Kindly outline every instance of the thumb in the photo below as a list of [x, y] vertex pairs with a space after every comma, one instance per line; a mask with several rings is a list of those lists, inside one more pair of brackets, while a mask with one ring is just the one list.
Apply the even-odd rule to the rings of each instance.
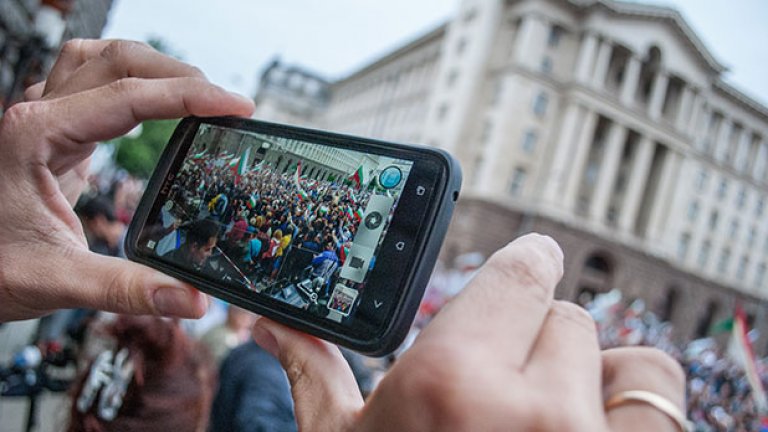
[[89, 252], [82, 252], [73, 257], [69, 270], [62, 272], [63, 282], [66, 290], [79, 306], [121, 313], [163, 315], [184, 318], [196, 318], [202, 316], [207, 308], [207, 297], [190, 285], [148, 267], [119, 258], [104, 256]]
[[326, 431], [338, 431], [351, 430], [356, 417], [363, 406], [363, 401], [350, 367], [337, 347], [327, 342], [286, 327], [264, 318], [259, 318], [253, 329], [254, 339], [260, 346], [274, 355], [281, 363], [287, 374], [291, 387], [299, 430]]

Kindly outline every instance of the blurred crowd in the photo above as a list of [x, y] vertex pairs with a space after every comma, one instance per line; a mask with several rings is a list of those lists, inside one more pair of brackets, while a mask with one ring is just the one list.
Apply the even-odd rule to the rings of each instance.
[[[734, 360], [728, 350], [723, 350], [712, 337], [683, 341], [674, 339], [673, 324], [663, 321], [639, 299], [625, 299], [619, 290], [614, 290], [584, 301], [582, 305], [588, 310], [597, 324], [599, 343], [603, 349], [624, 346], [652, 346], [664, 351], [680, 362], [687, 376], [687, 414], [698, 432], [768, 431], [768, 422], [763, 414], [758, 413], [749, 382], [739, 362]], [[433, 275], [416, 323], [417, 327], [423, 327], [438, 310], [470, 280], [483, 261], [483, 256], [476, 252], [457, 256], [453, 265], [449, 267], [438, 265]], [[768, 382], [768, 358], [757, 359], [758, 371], [765, 387]], [[754, 331], [749, 334], [753, 337], [760, 336]]]
[[[201, 430], [220, 431], [267, 430], [296, 430], [289, 385], [279, 363], [250, 339], [250, 329], [256, 317], [251, 313], [213, 300], [208, 314], [200, 321], [183, 321], [152, 317], [121, 316], [91, 311], [63, 311], [42, 319], [34, 347], [44, 359], [61, 352], [66, 345], [78, 372], [70, 384], [70, 431], [157, 430]], [[768, 430], [756, 408], [751, 388], [741, 367], [710, 338], [688, 341], [675, 340], [672, 325], [659, 319], [641, 300], [624, 298], [618, 290], [599, 295], [584, 304], [597, 323], [600, 343], [603, 348], [632, 345], [655, 346], [679, 360], [687, 375], [688, 415], [699, 431], [753, 431]], [[120, 171], [107, 178], [94, 178], [77, 209], [92, 249], [106, 255], [123, 256], [122, 241], [145, 184]], [[450, 265], [438, 261], [410, 336], [399, 352], [385, 359], [370, 359], [344, 351], [364, 396], [370, 393], [397, 357], [447, 301], [459, 293], [486, 259], [479, 252], [460, 255]], [[209, 187], [185, 198], [191, 207], [228, 191], [227, 184], [208, 176]], [[252, 176], [252, 181], [270, 182], [273, 186], [256, 189], [279, 191], [293, 187], [289, 178], [268, 172]], [[265, 194], [260, 199], [259, 211], [246, 215], [251, 219], [269, 215], [280, 220], [275, 199]], [[761, 377], [766, 381], [765, 359], [757, 360]], [[332, 223], [333, 216], [316, 229], [319, 236]], [[305, 208], [296, 200], [294, 216], [305, 213]], [[199, 172], [193, 170], [188, 181], [198, 181]], [[336, 220], [343, 221], [347, 216], [337, 215]], [[11, 369], [0, 378], [11, 376]], [[234, 200], [245, 199], [232, 194]]]

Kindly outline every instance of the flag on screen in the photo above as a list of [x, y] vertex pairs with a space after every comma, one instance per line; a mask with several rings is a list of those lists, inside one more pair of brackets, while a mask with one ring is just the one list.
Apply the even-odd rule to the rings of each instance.
[[294, 177], [294, 182], [296, 186], [300, 189], [301, 188], [299, 180], [300, 179], [301, 171], [301, 161], [297, 161], [296, 171]]
[[355, 183], [357, 188], [360, 188], [365, 182], [363, 165], [360, 165], [357, 170], [348, 177], [348, 179]]
[[247, 166], [250, 154], [250, 146], [245, 149], [240, 157], [236, 166], [236, 175], [240, 176], [244, 175], [247, 171]]
[[253, 209], [256, 205], [257, 201], [254, 195], [251, 195], [249, 198], [248, 202], [246, 204], [248, 208], [249, 209]]
[[354, 214], [355, 218], [359, 221], [362, 220], [363, 215], [364, 213], [362, 209], [357, 209]]

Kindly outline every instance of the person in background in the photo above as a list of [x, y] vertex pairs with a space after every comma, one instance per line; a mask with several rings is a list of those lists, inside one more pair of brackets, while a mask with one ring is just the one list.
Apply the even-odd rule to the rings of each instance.
[[150, 316], [136, 316], [122, 315], [117, 318], [110, 328], [111, 346], [98, 354], [73, 387], [69, 426], [67, 430], [71, 432], [90, 432], [135, 431], [150, 432], [187, 431], [204, 432], [208, 422], [215, 380], [214, 364], [206, 351], [183, 332], [176, 321]]
[[219, 366], [224, 359], [232, 349], [244, 343], [249, 339], [251, 326], [252, 327], [256, 317], [253, 313], [240, 308], [230, 304], [227, 309], [226, 321], [209, 329], [202, 337], [201, 340], [202, 344], [208, 348], [216, 364]]
[[97, 196], [86, 200], [76, 209], [81, 217], [89, 242], [90, 247], [94, 252], [106, 255], [125, 258], [124, 242], [127, 231], [127, 225], [116, 217], [113, 204], [109, 199], [103, 196]]

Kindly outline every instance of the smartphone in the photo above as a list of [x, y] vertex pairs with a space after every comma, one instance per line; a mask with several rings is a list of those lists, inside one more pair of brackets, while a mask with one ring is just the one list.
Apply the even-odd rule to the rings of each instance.
[[442, 244], [461, 186], [460, 166], [447, 152], [431, 148], [386, 142], [240, 118], [189, 118], [182, 120], [170, 139], [135, 213], [126, 238], [126, 252], [129, 258], [191, 283], [203, 292], [310, 334], [369, 355], [385, 355], [398, 347], [408, 332]]

